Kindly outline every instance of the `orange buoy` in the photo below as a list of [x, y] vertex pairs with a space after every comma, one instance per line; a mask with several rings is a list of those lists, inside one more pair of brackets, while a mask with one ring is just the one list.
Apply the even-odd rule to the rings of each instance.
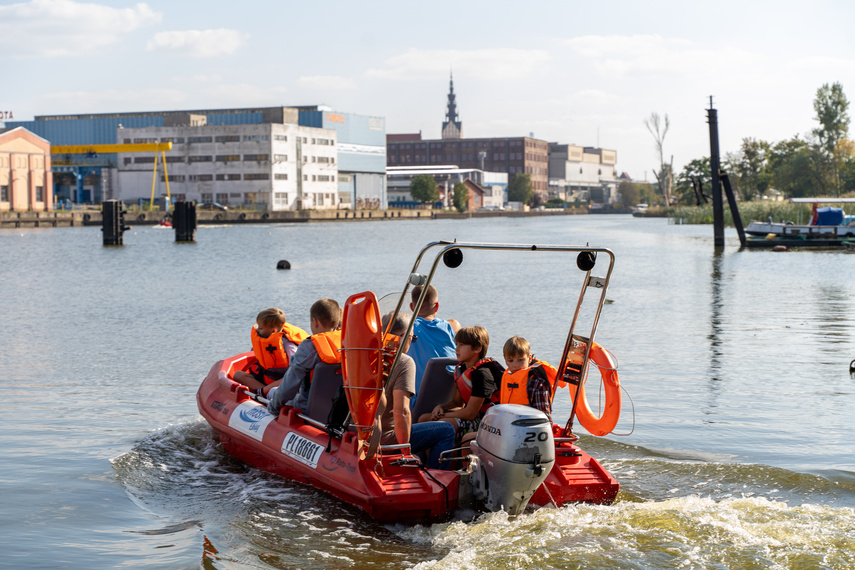
[[[576, 414], [582, 426], [591, 434], [597, 436], [604, 436], [612, 432], [616, 426], [620, 415], [622, 401], [621, 392], [617, 370], [617, 362], [611, 353], [598, 344], [593, 342], [589, 356], [590, 360], [599, 368], [604, 388], [605, 402], [602, 413], [599, 417], [592, 411], [585, 393], [584, 382], [580, 383], [579, 398], [576, 404]], [[571, 395], [575, 400], [576, 396], [575, 385], [569, 384]]]

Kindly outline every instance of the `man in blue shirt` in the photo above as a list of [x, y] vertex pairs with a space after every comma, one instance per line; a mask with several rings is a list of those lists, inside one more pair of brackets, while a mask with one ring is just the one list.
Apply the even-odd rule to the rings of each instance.
[[[447, 321], [436, 317], [439, 308], [438, 293], [435, 287], [429, 285], [423, 302], [415, 322], [413, 330], [413, 338], [407, 353], [416, 363], [416, 395], [421, 385], [422, 379], [428, 361], [433, 358], [440, 357], [455, 357], [455, 346], [454, 337], [461, 325], [455, 320], [451, 319]], [[422, 286], [413, 287], [410, 306], [411, 310], [415, 310], [415, 306], [422, 291]], [[416, 398], [411, 398], [414, 406]]]

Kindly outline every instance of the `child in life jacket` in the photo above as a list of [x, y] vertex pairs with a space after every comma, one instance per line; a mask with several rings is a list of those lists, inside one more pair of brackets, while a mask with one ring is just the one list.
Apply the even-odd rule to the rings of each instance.
[[533, 357], [530, 350], [530, 343], [520, 335], [509, 338], [502, 349], [507, 366], [500, 383], [500, 404], [512, 403], [530, 406], [543, 412], [552, 422], [552, 401], [554, 397], [554, 385], [557, 371], [554, 367]]
[[486, 357], [489, 345], [489, 335], [482, 326], [463, 327], [455, 334], [456, 354], [459, 363], [454, 372], [454, 376], [457, 386], [454, 395], [450, 401], [435, 407], [433, 411], [420, 415], [419, 422], [442, 420], [451, 423], [457, 430], [457, 445], [465, 443], [475, 437], [481, 420], [486, 412], [497, 400], [497, 386], [504, 370], [500, 363], [491, 358]]
[[246, 386], [260, 395], [266, 395], [271, 388], [279, 385], [298, 346], [309, 334], [301, 328], [287, 323], [285, 313], [276, 307], [262, 310], [257, 316], [257, 322], [251, 331], [251, 341], [257, 364], [250, 372], [236, 371], [234, 375], [235, 381]]
[[269, 392], [268, 412], [274, 415], [278, 415], [282, 407], [286, 405], [299, 408], [306, 414], [313, 370], [321, 361], [333, 364], [341, 362], [341, 323], [342, 311], [338, 303], [332, 299], [322, 299], [315, 302], [310, 309], [310, 316], [312, 335], [301, 343], [294, 354], [280, 386]]

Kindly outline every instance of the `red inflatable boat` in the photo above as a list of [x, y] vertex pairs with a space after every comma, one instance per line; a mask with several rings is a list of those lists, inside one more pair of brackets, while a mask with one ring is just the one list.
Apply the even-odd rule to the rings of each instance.
[[[459, 507], [520, 512], [529, 504], [561, 506], [571, 502], [612, 503], [619, 491], [619, 483], [594, 459], [577, 446], [571, 420], [565, 427], [550, 423], [544, 414], [530, 407], [513, 404], [496, 405], [488, 411], [465, 460], [453, 460], [451, 471], [427, 469], [402, 446], [379, 447], [376, 453], [370, 444], [370, 417], [376, 409], [376, 397], [383, 381], [379, 320], [375, 296], [369, 292], [352, 296], [346, 305], [343, 327], [343, 366], [323, 363], [314, 371], [307, 412], [285, 406], [277, 418], [267, 413], [266, 400], [253, 395], [232, 379], [236, 370], [247, 371], [256, 359], [250, 351], [215, 363], [196, 393], [199, 411], [216, 431], [227, 453], [256, 468], [316, 487], [364, 510], [370, 516], [381, 521], [444, 519]], [[438, 257], [457, 256], [461, 249], [550, 249], [580, 253], [580, 259], [604, 254], [609, 260], [606, 277], [591, 277], [592, 265], [578, 264], [586, 274], [580, 304], [588, 286], [600, 291], [597, 314], [602, 307], [614, 257], [609, 250], [588, 247], [470, 244], [439, 242], [424, 247], [395, 310], [400, 310], [410, 285], [429, 283], [437, 263], [426, 277], [415, 272], [426, 250], [440, 246]], [[572, 324], [559, 370], [573, 369], [584, 379], [592, 352], [596, 319], [588, 337], [576, 335]], [[446, 396], [449, 378], [445, 362], [430, 362], [421, 386], [418, 404], [433, 394], [438, 401]], [[333, 396], [344, 385], [353, 422], [343, 425], [328, 425]], [[610, 419], [593, 415], [584, 399], [584, 382], [572, 410], [585, 409], [587, 421], [597, 421], [598, 436]], [[615, 403], [620, 408], [619, 387], [608, 409], [613, 416]], [[602, 377], [617, 385], [617, 373], [612, 369]]]

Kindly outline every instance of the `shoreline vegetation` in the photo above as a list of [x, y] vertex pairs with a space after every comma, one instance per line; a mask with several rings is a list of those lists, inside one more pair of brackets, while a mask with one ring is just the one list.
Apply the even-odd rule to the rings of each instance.
[[[744, 226], [753, 220], [766, 221], [771, 217], [774, 222], [788, 221], [798, 224], [808, 224], [811, 218], [812, 205], [782, 201], [755, 200], [747, 202], [738, 202], [738, 209]], [[640, 217], [664, 217], [671, 218], [675, 223], [686, 224], [713, 224], [713, 207], [711, 203], [701, 206], [691, 206], [679, 205], [670, 207], [658, 206], [652, 206]], [[828, 203], [820, 206], [828, 206], [841, 207], [847, 215], [855, 215], [855, 204], [849, 203], [834, 204]], [[729, 206], [725, 200], [723, 205], [725, 226], [733, 227], [733, 218]], [[855, 197], [853, 193], [842, 197]]]

